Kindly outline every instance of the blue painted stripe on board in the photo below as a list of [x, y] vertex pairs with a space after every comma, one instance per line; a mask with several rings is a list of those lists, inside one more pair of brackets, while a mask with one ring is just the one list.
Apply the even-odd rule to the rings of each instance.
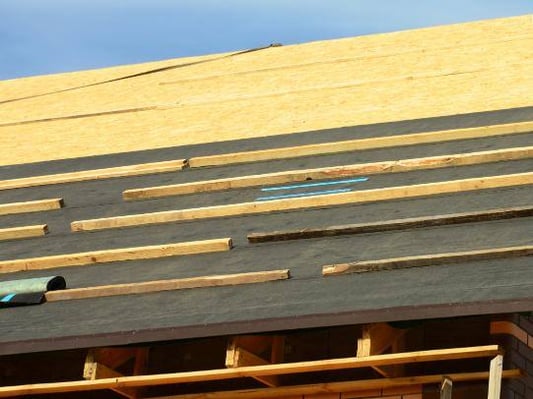
[[5, 296], [0, 300], [0, 302], [7, 302], [11, 301], [12, 298], [15, 297], [16, 294], [9, 294]]
[[347, 184], [360, 182], [364, 182], [368, 180], [368, 177], [362, 177], [358, 178], [340, 180], [323, 182], [306, 183], [291, 185], [283, 186], [267, 187], [261, 188], [261, 191], [267, 192], [270, 191], [286, 190], [304, 188], [324, 186], [328, 186], [342, 184]]
[[265, 201], [279, 199], [294, 198], [311, 196], [326, 195], [331, 194], [342, 193], [352, 191], [352, 190], [348, 188], [346, 189], [326, 190], [313, 192], [299, 193], [280, 195], [260, 197], [256, 198], [256, 201]]

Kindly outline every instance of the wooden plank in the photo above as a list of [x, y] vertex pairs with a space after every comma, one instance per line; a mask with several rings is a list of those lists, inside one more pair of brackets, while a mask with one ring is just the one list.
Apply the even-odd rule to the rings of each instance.
[[230, 238], [217, 239], [166, 244], [104, 250], [47, 256], [41, 257], [0, 261], [0, 273], [4, 273], [27, 270], [38, 270], [70, 266], [80, 266], [92, 264], [143, 259], [150, 259], [191, 254], [226, 251], [231, 249], [232, 243]]
[[381, 148], [386, 148], [411, 145], [432, 143], [515, 134], [526, 133], [533, 131], [533, 121], [513, 123], [439, 131], [360, 139], [297, 146], [214, 155], [193, 157], [189, 159], [189, 167], [199, 167], [223, 165], [300, 157], [306, 156], [338, 153]]
[[527, 332], [512, 322], [510, 321], [492, 321], [490, 325], [490, 334], [494, 335], [497, 334], [508, 334], [513, 336], [527, 345], [528, 343], [528, 336]]
[[[432, 375], [395, 378], [382, 378], [371, 380], [365, 380], [278, 387], [280, 388], [270, 388], [246, 390], [240, 390], [201, 394], [159, 397], [154, 399], [196, 399], [205, 398], [230, 399], [236, 397], [250, 399], [286, 396], [293, 394], [298, 394], [302, 395], [336, 391], [340, 392], [397, 387], [403, 387], [411, 385], [432, 384], [438, 384], [442, 379], [442, 375]], [[35, 394], [87, 391], [135, 386], [152, 386], [173, 384], [172, 374], [168, 374], [166, 379], [160, 380], [164, 374], [158, 375], [110, 378], [92, 381], [75, 381], [7, 386], [0, 387], [0, 397], [12, 397]], [[487, 371], [467, 373], [451, 374], [448, 376], [457, 382], [488, 380], [489, 376]], [[517, 369], [503, 371], [502, 378], [521, 378], [521, 372]], [[236, 371], [230, 369], [226, 371]]]
[[0, 216], [3, 215], [36, 212], [53, 210], [62, 208], [64, 205], [63, 198], [52, 198], [54, 199], [49, 199], [29, 201], [21, 202], [0, 204]]
[[[306, 385], [287, 386], [275, 388], [251, 389], [213, 392], [194, 394], [188, 394], [155, 397], [151, 399], [251, 399], [276, 398], [292, 395], [305, 395], [305, 399], [310, 395], [340, 393], [352, 391], [406, 387], [413, 385], [438, 384], [442, 379], [442, 375], [420, 375], [420, 376], [389, 378], [340, 382], [319, 383]], [[469, 372], [465, 373], [450, 374], [449, 377], [457, 382], [486, 381], [489, 376], [489, 372]], [[521, 370], [515, 369], [503, 371], [503, 378], [519, 378]], [[388, 399], [400, 399], [400, 396], [395, 396]], [[405, 395], [405, 399], [411, 396]], [[375, 399], [382, 396], [378, 395]]]
[[475, 250], [458, 252], [432, 254], [424, 255], [382, 259], [347, 263], [328, 265], [323, 266], [322, 272], [323, 276], [328, 276], [355, 273], [361, 273], [377, 271], [402, 269], [416, 267], [422, 267], [436, 265], [468, 262], [482, 260], [528, 256], [533, 255], [533, 245]]
[[452, 399], [452, 392], [453, 384], [452, 380], [448, 377], [444, 377], [440, 388], [440, 399]]
[[40, 225], [33, 225], [17, 227], [0, 229], [0, 241], [5, 240], [11, 240], [45, 236], [49, 232], [48, 227], [45, 223]]
[[503, 371], [503, 355], [497, 355], [490, 363], [489, 379], [488, 390], [488, 399], [500, 399], [501, 391], [501, 383]]
[[251, 202], [195, 208], [129, 215], [105, 218], [77, 221], [71, 223], [71, 231], [85, 231], [174, 222], [199, 219], [245, 215], [323, 207], [327, 207], [389, 200], [401, 198], [409, 198], [478, 190], [533, 184], [533, 172], [472, 178], [412, 185], [363, 190], [344, 193], [289, 199], [283, 199], [260, 202]]
[[5, 190], [30, 187], [68, 183], [84, 181], [143, 175], [179, 171], [187, 164], [185, 159], [130, 165], [118, 167], [106, 168], [64, 173], [5, 180], [0, 180], [0, 190]]
[[467, 223], [471, 223], [505, 219], [533, 216], [533, 207], [528, 206], [526, 207], [519, 207], [492, 209], [480, 211], [457, 213], [390, 220], [367, 223], [362, 223], [320, 228], [309, 228], [298, 230], [293, 230], [249, 233], [247, 236], [249, 242], [255, 243], [315, 238], [354, 234], [360, 234], [431, 227]]
[[[95, 380], [100, 379], [113, 378], [124, 377], [124, 375], [112, 369], [101, 363], [95, 362], [91, 362], [89, 365], [86, 359], [84, 371], [84, 378], [88, 380]], [[112, 390], [127, 398], [132, 399], [138, 398], [137, 397], [135, 388], [112, 388]]]
[[[271, 363], [262, 358], [242, 348], [238, 347], [233, 347], [229, 356], [232, 360], [230, 367], [240, 367], [251, 366], [266, 365]], [[280, 385], [279, 380], [277, 376], [258, 376], [253, 378], [269, 387], [275, 387]], [[228, 352], [226, 358], [228, 361]], [[228, 365], [228, 362], [225, 363]]]
[[124, 200], [137, 200], [215, 191], [239, 188], [314, 180], [329, 179], [333, 178], [388, 173], [395, 173], [416, 170], [429, 169], [513, 160], [533, 157], [533, 146], [527, 147], [509, 148], [496, 150], [418, 158], [347, 165], [301, 170], [296, 170], [238, 177], [193, 182], [153, 187], [130, 189], [123, 191]]
[[138, 294], [175, 290], [233, 285], [250, 284], [271, 281], [289, 279], [289, 269], [281, 270], [254, 272], [223, 275], [216, 275], [177, 279], [162, 280], [133, 283], [109, 285], [53, 291], [49, 291], [45, 295], [47, 302], [112, 296]]

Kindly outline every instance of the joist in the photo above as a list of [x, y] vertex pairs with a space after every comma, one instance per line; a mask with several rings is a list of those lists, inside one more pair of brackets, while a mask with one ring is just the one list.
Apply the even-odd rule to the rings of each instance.
[[391, 270], [447, 264], [459, 263], [504, 258], [521, 257], [533, 255], [533, 245], [519, 246], [466, 251], [402, 257], [337, 264], [323, 266], [322, 273], [325, 276], [339, 275], [343, 274], [373, 272], [378, 271]]
[[357, 164], [329, 167], [301, 170], [296, 170], [238, 177], [211, 180], [124, 190], [123, 195], [124, 200], [138, 200], [207, 192], [249, 187], [315, 180], [331, 179], [333, 178], [390, 173], [458, 166], [523, 159], [533, 157], [533, 146], [459, 154], [455, 154], [418, 158]]
[[[233, 348], [231, 356], [233, 361], [232, 365], [228, 367], [240, 367], [262, 365], [266, 365], [271, 363], [262, 358], [244, 349], [239, 347]], [[277, 376], [254, 376], [253, 378], [267, 386], [272, 387], [280, 386], [279, 381]], [[228, 360], [228, 353], [226, 358]]]
[[62, 267], [73, 266], [79, 266], [102, 263], [146, 259], [150, 259], [193, 254], [226, 251], [231, 249], [232, 245], [231, 237], [207, 240], [164, 244], [158, 245], [124, 248], [56, 255], [41, 257], [11, 260], [0, 261], [0, 273], [4, 273], [27, 270], [39, 270]]
[[533, 132], [533, 121], [476, 127], [455, 129], [380, 137], [367, 138], [315, 144], [240, 152], [224, 154], [191, 157], [188, 161], [190, 167], [198, 167], [213, 166], [262, 161], [338, 153], [381, 148], [385, 148], [460, 140], [526, 133]]
[[432, 227], [468, 223], [484, 222], [489, 221], [533, 216], [533, 207], [528, 206], [524, 207], [500, 208], [479, 211], [456, 213], [389, 220], [376, 222], [352, 224], [319, 228], [309, 228], [297, 230], [293, 230], [249, 233], [247, 236], [249, 242], [254, 243], [303, 239], [338, 236], [342, 235], [361, 234], [389, 231]]
[[0, 216], [4, 215], [25, 213], [36, 212], [54, 210], [62, 208], [64, 205], [63, 198], [53, 198], [51, 199], [47, 199], [30, 201], [10, 203], [0, 204]]
[[[306, 399], [310, 395], [331, 394], [338, 393], [407, 387], [415, 385], [436, 384], [440, 383], [442, 379], [443, 375], [420, 375], [410, 377], [388, 378], [340, 382], [318, 383], [305, 385], [287, 386], [275, 388], [252, 389], [228, 391], [223, 391], [194, 394], [174, 395], [161, 397], [155, 397], [151, 399], [252, 399], [275, 398], [294, 398], [304, 394]], [[447, 375], [454, 380], [458, 382], [486, 381], [489, 377], [489, 372], [467, 372]], [[502, 378], [510, 379], [521, 377], [520, 370], [516, 369], [502, 371]], [[400, 398], [395, 396], [390, 399]]]
[[0, 241], [5, 240], [11, 240], [28, 238], [45, 236], [48, 232], [48, 226], [45, 224], [41, 224], [39, 225], [34, 225], [24, 226], [9, 228], [0, 229]]
[[5, 190], [30, 187], [68, 183], [124, 177], [137, 176], [143, 175], [178, 171], [184, 168], [186, 161], [182, 159], [176, 160], [131, 165], [116, 167], [97, 169], [55, 174], [37, 176], [5, 180], [0, 180], [0, 190]]
[[282, 211], [286, 211], [364, 203], [453, 193], [487, 189], [527, 185], [533, 183], [533, 172], [471, 178], [457, 180], [436, 182], [414, 185], [398, 186], [349, 192], [334, 194], [256, 202], [250, 202], [157, 212], [78, 221], [73, 221], [70, 226], [72, 231], [86, 231], [165, 223], [211, 218], [257, 214]]
[[[442, 349], [392, 354], [380, 355], [359, 358], [355, 357], [324, 360], [242, 367], [237, 368], [205, 370], [162, 374], [108, 378], [89, 381], [85, 380], [0, 387], [0, 397], [6, 397], [39, 394], [135, 387], [224, 380], [245, 377], [291, 374], [324, 371], [360, 368], [364, 367], [462, 359], [490, 357], [499, 354], [500, 350], [496, 344], [486, 346]], [[402, 380], [402, 384], [394, 383], [385, 386], [419, 385], [425, 383], [424, 380], [414, 380], [412, 376]], [[488, 378], [488, 373], [483, 373], [482, 379]], [[517, 376], [516, 372], [512, 370], [512, 375]], [[387, 381], [383, 378], [378, 381]], [[454, 377], [454, 381], [460, 380]], [[437, 382], [441, 379], [439, 375]], [[361, 387], [366, 385], [361, 383]]]
[[149, 293], [176, 290], [221, 286], [250, 284], [271, 281], [288, 279], [290, 275], [288, 269], [283, 270], [278, 270], [254, 272], [223, 275], [215, 275], [178, 279], [161, 280], [144, 282], [98, 286], [54, 291], [50, 291], [45, 294], [45, 297], [48, 302], [111, 296]]

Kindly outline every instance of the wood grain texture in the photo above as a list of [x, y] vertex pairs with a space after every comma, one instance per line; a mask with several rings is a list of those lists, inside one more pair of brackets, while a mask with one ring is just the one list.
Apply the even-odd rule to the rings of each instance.
[[26, 213], [54, 210], [62, 208], [64, 204], [63, 199], [59, 198], [54, 198], [52, 199], [48, 199], [29, 201], [12, 203], [0, 204], [0, 216], [4, 215]]
[[137, 176], [141, 175], [179, 171], [185, 166], [185, 160], [174, 160], [170, 161], [166, 161], [109, 168], [97, 169], [66, 173], [46, 175], [6, 180], [0, 180], [0, 190], [4, 190], [29, 187], [58, 184], [84, 181], [105, 179], [121, 177]]
[[[318, 130], [329, 128], [530, 106], [532, 102], [529, 95], [533, 82], [530, 48], [533, 38], [531, 15], [505, 19], [292, 46], [272, 48], [231, 58], [212, 56], [216, 61], [67, 92], [0, 105], [0, 145], [5, 149], [0, 160], [0, 165], [4, 165], [165, 147]], [[39, 94], [46, 89], [47, 77], [37, 79], [3, 82], [0, 86], [1, 97], [9, 100], [19, 92]], [[65, 88], [76, 82], [95, 82], [98, 74], [105, 80], [106, 70], [50, 77], [50, 87]], [[110, 78], [118, 77], [118, 70], [108, 70]], [[138, 72], [145, 67], [132, 66]], [[165, 62], [153, 65], [169, 65]]]
[[149, 259], [192, 254], [225, 251], [230, 250], [232, 245], [230, 238], [223, 238], [209, 240], [174, 243], [159, 245], [115, 249], [66, 254], [32, 258], [0, 261], [0, 273], [4, 273], [28, 270], [39, 270], [71, 266], [80, 266], [92, 264], [133, 260], [144, 259]]
[[493, 209], [481, 211], [458, 213], [389, 220], [367, 223], [352, 224], [339, 226], [332, 226], [321, 228], [307, 228], [299, 230], [293, 230], [249, 233], [247, 236], [249, 242], [255, 243], [315, 238], [354, 234], [362, 234], [389, 231], [440, 226], [467, 223], [472, 223], [513, 218], [526, 217], [533, 216], [533, 207], [517, 207], [513, 208]]
[[283, 199], [259, 202], [251, 202], [177, 210], [129, 215], [96, 219], [73, 221], [70, 229], [75, 232], [167, 223], [198, 219], [267, 213], [272, 212], [335, 206], [389, 200], [401, 198], [410, 198], [504, 187], [533, 184], [533, 172], [514, 174], [463, 179], [422, 184], [382, 188], [327, 195], [321, 195], [291, 199]]
[[[253, 175], [169, 185], [125, 190], [122, 195], [125, 200], [137, 200], [224, 190], [257, 186], [262, 185], [271, 185], [285, 183], [346, 177], [401, 172], [478, 164], [529, 158], [533, 156], [533, 147], [517, 147], [504, 149], [418, 158], [387, 161], [347, 165], [301, 170], [294, 170], [257, 175]], [[533, 131], [533, 122], [528, 124]]]
[[529, 256], [533, 255], [533, 245], [485, 249], [468, 251], [445, 253], [433, 254], [374, 260], [328, 265], [322, 267], [322, 275], [327, 276], [355, 273], [361, 273], [402, 269], [416, 267], [434, 266], [444, 264], [449, 264], [503, 258], [507, 258]]
[[48, 227], [46, 224], [36, 225], [8, 228], [0, 229], [0, 241], [5, 240], [23, 239], [25, 238], [40, 237], [46, 235], [48, 232]]
[[[371, 356], [363, 358], [356, 357], [324, 360], [254, 366], [225, 369], [218, 369], [162, 374], [122, 377], [88, 381], [75, 381], [0, 387], [0, 397], [5, 397], [35, 394], [54, 393], [130, 387], [147, 386], [222, 380], [244, 377], [276, 375], [321, 371], [349, 369], [376, 366], [447, 360], [476, 358], [493, 356], [499, 353], [499, 348], [495, 345], [488, 346], [442, 349]], [[425, 383], [410, 377], [408, 384], [404, 381], [404, 385]], [[483, 373], [482, 379], [488, 378], [488, 373]], [[395, 386], [395, 384], [385, 386]]]
[[151, 281], [136, 283], [119, 284], [99, 286], [83, 288], [79, 288], [47, 292], [45, 296], [48, 302], [111, 296], [122, 295], [127, 295], [186, 289], [248, 284], [279, 280], [284, 280], [289, 278], [289, 270], [279, 270], [255, 272], [221, 275], [215, 275], [178, 279]]

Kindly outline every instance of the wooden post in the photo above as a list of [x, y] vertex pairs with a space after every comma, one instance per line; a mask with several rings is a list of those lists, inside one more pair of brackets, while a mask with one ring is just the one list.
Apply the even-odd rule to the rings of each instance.
[[488, 399], [500, 399], [501, 389], [501, 384], [503, 369], [503, 355], [498, 355], [492, 359], [490, 363], [490, 367], [488, 387]]
[[452, 399], [452, 390], [453, 384], [452, 380], [448, 377], [445, 376], [441, 384], [440, 393], [440, 399]]

